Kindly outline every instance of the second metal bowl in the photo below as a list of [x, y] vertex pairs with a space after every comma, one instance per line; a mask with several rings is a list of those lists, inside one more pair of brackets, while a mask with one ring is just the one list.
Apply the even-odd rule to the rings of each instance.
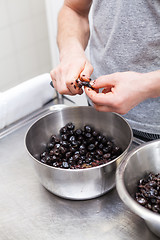
[[141, 145], [127, 154], [118, 166], [116, 174], [116, 184], [119, 195], [123, 202], [136, 214], [143, 218], [148, 226], [156, 235], [160, 237], [160, 214], [152, 212], [152, 211], [147, 209], [136, 202], [135, 198], [135, 194], [137, 190], [137, 185], [139, 180], [144, 177], [145, 174], [151, 172], [156, 173], [160, 173], [160, 139], [156, 140]]

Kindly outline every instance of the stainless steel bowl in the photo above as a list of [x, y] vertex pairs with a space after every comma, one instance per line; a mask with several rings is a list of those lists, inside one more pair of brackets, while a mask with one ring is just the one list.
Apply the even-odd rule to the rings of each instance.
[[[115, 186], [115, 172], [118, 164], [127, 152], [132, 141], [132, 130], [128, 124], [119, 114], [99, 112], [91, 107], [68, 107], [49, 114], [36, 121], [29, 129], [25, 138], [25, 144], [28, 152], [35, 167], [36, 172], [41, 183], [46, 189], [59, 196], [65, 198], [78, 200], [95, 198], [107, 192]], [[85, 169], [65, 169], [57, 168], [43, 164], [39, 160], [39, 155], [45, 150], [46, 144], [52, 134], [59, 134], [59, 129], [69, 122], [73, 122], [77, 128], [81, 128], [88, 123], [108, 137], [112, 138], [116, 144], [122, 148], [123, 152], [120, 156], [109, 163], [96, 167]]]
[[116, 186], [120, 197], [125, 204], [136, 214], [143, 218], [150, 229], [152, 231], [158, 236], [160, 237], [160, 215], [149, 210], [137, 203], [134, 198], [136, 192], [137, 182], [143, 177], [145, 173], [153, 172], [154, 173], [160, 173], [160, 138], [159, 140], [155, 140], [151, 142], [145, 143], [134, 149], [126, 155], [119, 165], [117, 169], [116, 176]]

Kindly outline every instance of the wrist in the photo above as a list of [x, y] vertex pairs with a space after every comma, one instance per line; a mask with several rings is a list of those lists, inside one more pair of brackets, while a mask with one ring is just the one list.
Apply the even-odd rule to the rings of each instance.
[[160, 97], [160, 70], [157, 70], [157, 71], [146, 73], [144, 75], [144, 79], [146, 82], [146, 88], [149, 96], [147, 97], [152, 98]]
[[74, 54], [78, 55], [85, 56], [85, 53], [83, 48], [81, 44], [77, 40], [73, 38], [68, 38], [70, 39], [66, 40], [62, 47], [60, 45], [59, 48], [59, 53], [60, 61], [66, 56], [70, 56], [71, 54], [76, 55]]

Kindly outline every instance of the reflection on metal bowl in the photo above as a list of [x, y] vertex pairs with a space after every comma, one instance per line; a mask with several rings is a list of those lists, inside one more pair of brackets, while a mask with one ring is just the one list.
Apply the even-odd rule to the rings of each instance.
[[[109, 113], [99, 112], [91, 107], [68, 107], [44, 116], [33, 124], [28, 131], [25, 138], [25, 144], [28, 152], [35, 167], [36, 172], [42, 185], [51, 192], [61, 197], [76, 200], [91, 199], [102, 195], [111, 189], [115, 186], [115, 173], [118, 164], [127, 152], [132, 142], [132, 131], [130, 127], [123, 117], [115, 113]], [[77, 128], [82, 128], [84, 125], [89, 124], [106, 136], [114, 140], [115, 144], [122, 148], [122, 154], [118, 157], [110, 162], [99, 166], [86, 169], [67, 169], [57, 168], [43, 164], [39, 160], [40, 153], [43, 152], [49, 139], [52, 134], [59, 134], [59, 129], [69, 122], [73, 122]]]

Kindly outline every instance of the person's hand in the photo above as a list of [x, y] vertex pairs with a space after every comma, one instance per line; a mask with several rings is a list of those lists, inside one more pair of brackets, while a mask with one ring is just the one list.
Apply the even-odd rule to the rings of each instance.
[[51, 71], [51, 76], [55, 89], [61, 94], [74, 95], [83, 93], [83, 90], [77, 86], [76, 80], [80, 77], [80, 79], [84, 75], [88, 77], [90, 77], [93, 71], [93, 67], [87, 59], [83, 50], [73, 49], [74, 48], [69, 48], [63, 55], [60, 60], [60, 63], [56, 68]]
[[[131, 109], [137, 105], [141, 102], [150, 97], [151, 80], [150, 77], [147, 77], [148, 75], [144, 73], [128, 72], [118, 72], [116, 73], [102, 76], [94, 80], [90, 83], [94, 89], [95, 90], [85, 87], [85, 91], [87, 95], [92, 101], [96, 110], [101, 111], [112, 112], [116, 112], [120, 114], [125, 114]], [[102, 93], [99, 92], [99, 88], [103, 88]]]

